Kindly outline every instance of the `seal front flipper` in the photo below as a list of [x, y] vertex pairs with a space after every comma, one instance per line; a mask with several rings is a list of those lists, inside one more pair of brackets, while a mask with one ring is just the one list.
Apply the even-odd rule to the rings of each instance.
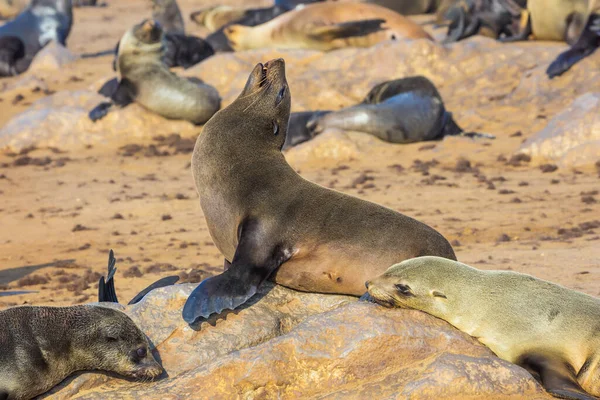
[[308, 36], [318, 40], [329, 41], [336, 39], [345, 38], [356, 36], [366, 36], [366, 35], [384, 30], [382, 26], [386, 21], [383, 19], [368, 19], [363, 20], [340, 23], [332, 25], [315, 27], [308, 34]]
[[25, 47], [23, 43], [19, 38], [11, 36], [0, 37], [0, 77], [16, 75], [23, 71], [18, 71], [16, 65], [16, 61], [24, 57], [25, 55]]
[[[126, 79], [121, 79], [110, 97], [113, 102], [102, 102], [89, 112], [88, 117], [94, 122], [105, 117], [113, 106], [116, 105], [124, 107], [132, 103], [135, 96], [135, 87], [131, 82]], [[103, 96], [109, 93], [110, 88], [114, 87], [114, 82], [111, 80], [104, 84], [101, 89]]]
[[116, 261], [112, 248], [109, 253], [108, 266], [108, 272], [106, 278], [101, 276], [99, 283], [98, 302], [111, 302], [118, 303], [114, 285], [114, 275], [116, 271], [116, 266], [115, 268]]
[[182, 314], [183, 318], [190, 325], [200, 318], [206, 318], [215, 313], [220, 313], [226, 309], [234, 309], [243, 304], [255, 294], [260, 286], [281, 264], [289, 259], [291, 255], [291, 251], [280, 244], [271, 245], [266, 241], [271, 237], [258, 220], [248, 219], [242, 223], [237, 247], [230, 267], [221, 274], [204, 280], [191, 293], [184, 306]]
[[551, 394], [556, 397], [564, 399], [583, 400], [596, 400], [596, 397], [592, 396], [585, 392], [578, 382], [572, 368], [565, 360], [555, 356], [540, 354], [524, 354], [517, 363], [519, 365], [530, 371], [537, 373], [544, 388]]

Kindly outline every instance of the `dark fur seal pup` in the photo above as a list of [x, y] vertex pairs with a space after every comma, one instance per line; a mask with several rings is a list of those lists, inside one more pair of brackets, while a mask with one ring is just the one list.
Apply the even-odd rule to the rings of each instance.
[[176, 0], [152, 0], [153, 7], [152, 8], [152, 18], [160, 24], [165, 32], [168, 33], [185, 34], [185, 28], [183, 18]]
[[302, 178], [286, 161], [281, 151], [286, 138], [291, 99], [286, 77], [284, 59], [278, 59], [257, 65], [251, 73], [243, 91], [231, 105], [216, 114], [205, 126], [197, 140], [192, 159], [192, 169], [203, 212], [212, 238], [229, 266], [222, 274], [202, 281], [189, 297], [183, 309], [183, 319], [189, 323], [225, 309], [234, 309], [252, 297], [263, 281], [270, 277], [279, 284], [302, 291], [347, 294], [359, 296], [364, 293], [364, 281], [380, 274], [397, 261], [421, 255], [435, 255], [455, 259], [454, 251], [446, 239], [431, 227], [388, 208], [319, 186]]
[[148, 109], [166, 118], [187, 120], [195, 124], [203, 124], [220, 108], [220, 98], [216, 89], [198, 80], [192, 80], [180, 77], [171, 72], [164, 64], [162, 60], [162, 30], [158, 24], [151, 20], [145, 20], [125, 33], [119, 44], [118, 65], [118, 72], [120, 76], [118, 86], [111, 96], [112, 102], [102, 103], [92, 110], [89, 116], [94, 121], [104, 117], [113, 105], [125, 106], [134, 101]]
[[32, 0], [31, 5], [13, 20], [0, 27], [0, 71], [0, 76], [9, 76], [18, 74], [27, 70], [35, 55], [52, 40], [66, 46], [66, 41], [72, 27], [72, 0]]
[[461, 263], [437, 257], [420, 257], [404, 261], [390, 268], [382, 275], [366, 283], [369, 297], [385, 306], [417, 309], [444, 320], [482, 342], [501, 358], [526, 368], [538, 379], [549, 393], [562, 399], [593, 400], [600, 395], [600, 332], [597, 325], [600, 320], [600, 299], [530, 276], [510, 271], [485, 271], [476, 269]]
[[547, 68], [547, 75], [551, 78], [561, 75], [582, 59], [593, 53], [600, 45], [600, 2], [594, 0], [590, 0], [588, 7], [588, 17], [584, 28], [581, 34], [575, 43], [567, 50], [559, 55], [555, 61]]
[[[110, 302], [119, 303], [116, 293], [114, 283], [114, 275], [116, 272], [116, 261], [113, 250], [110, 249], [108, 263], [108, 270], [106, 278], [101, 276], [99, 284], [98, 302]], [[128, 304], [129, 305], [136, 304], [151, 291], [159, 288], [174, 285], [179, 280], [179, 276], [170, 276], [161, 279], [147, 287], [135, 296]]]
[[443, 101], [433, 82], [422, 76], [416, 76], [381, 83], [372, 89], [361, 104], [326, 114], [313, 116], [306, 125], [311, 137], [322, 132], [327, 129], [337, 129], [367, 133], [392, 143], [408, 143], [441, 139], [446, 136], [457, 135], [472, 137], [481, 137], [493, 139], [494, 136], [470, 132], [466, 134], [453, 119], [452, 114], [445, 109]]
[[23, 400], [32, 398], [47, 391], [74, 372], [85, 370], [102, 370], [141, 380], [155, 379], [164, 371], [152, 356], [147, 338], [127, 315], [119, 311], [99, 306], [83, 305], [67, 307], [16, 307], [0, 312], [0, 394], [0, 400]]

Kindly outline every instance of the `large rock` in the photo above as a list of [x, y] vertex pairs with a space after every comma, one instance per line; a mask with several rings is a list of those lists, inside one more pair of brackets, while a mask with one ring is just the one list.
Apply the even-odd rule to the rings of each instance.
[[519, 151], [531, 155], [534, 162], [541, 163], [552, 161], [563, 167], [570, 167], [591, 165], [600, 160], [600, 93], [588, 93], [579, 97], [566, 109], [560, 113], [549, 122], [547, 126], [535, 135], [524, 142]]
[[79, 58], [68, 49], [55, 41], [52, 41], [36, 54], [28, 70], [29, 74], [34, 74], [42, 72], [46, 72], [59, 71], [64, 66], [77, 60]]
[[467, 335], [458, 331], [443, 321], [417, 311], [385, 308], [372, 304], [356, 302], [354, 297], [301, 293], [268, 283], [261, 291], [259, 297], [242, 309], [208, 321], [192, 328], [181, 320], [181, 308], [193, 285], [184, 285], [156, 290], [137, 306], [127, 307], [126, 311], [148, 335], [157, 348], [169, 377], [155, 382], [138, 383], [94, 373], [86, 373], [68, 381], [47, 397], [53, 399], [73, 398], [90, 399], [173, 399], [186, 398], [209, 399], [294, 399], [298, 398], [365, 399], [400, 398], [423, 399], [483, 398], [490, 399], [551, 399], [524, 369], [498, 359], [489, 350]]

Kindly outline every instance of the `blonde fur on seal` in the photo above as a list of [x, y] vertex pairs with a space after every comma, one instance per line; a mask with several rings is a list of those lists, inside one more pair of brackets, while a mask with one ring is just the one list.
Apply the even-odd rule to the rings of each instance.
[[241, 18], [245, 15], [245, 9], [241, 8], [236, 8], [226, 5], [217, 5], [200, 10], [192, 13], [190, 16], [193, 21], [199, 25], [206, 27], [209, 31], [213, 32], [225, 25]]
[[588, 6], [589, 0], [527, 0], [527, 9], [531, 22], [532, 33], [537, 40], [565, 41], [571, 43], [577, 39], [583, 29], [588, 11]]
[[417, 309], [442, 319], [481, 341], [502, 359], [521, 365], [539, 376], [544, 387], [551, 393], [560, 397], [575, 399], [594, 399], [582, 390], [600, 396], [600, 299], [530, 276], [510, 271], [483, 271], [455, 261], [437, 257], [428, 256], [407, 260], [391, 267], [382, 275], [367, 283], [368, 293], [377, 302], [385, 306]]
[[[236, 51], [263, 48], [300, 49], [313, 49], [325, 51], [346, 47], [369, 47], [380, 42], [387, 40], [420, 39], [433, 40], [421, 26], [407, 18], [387, 8], [372, 4], [360, 3], [339, 3], [333, 2], [312, 4], [285, 13], [266, 23], [253, 27], [238, 25], [231, 25], [224, 30], [232, 48]], [[364, 35], [341, 38], [330, 38], [315, 34], [317, 30], [345, 23], [357, 22], [372, 19], [380, 19], [385, 20], [382, 30]]]

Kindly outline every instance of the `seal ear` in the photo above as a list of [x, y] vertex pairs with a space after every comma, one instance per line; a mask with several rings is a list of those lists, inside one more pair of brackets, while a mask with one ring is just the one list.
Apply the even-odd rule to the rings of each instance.
[[250, 74], [246, 84], [242, 92], [242, 95], [247, 94], [253, 91], [260, 83], [260, 81], [264, 79], [264, 72], [263, 74], [264, 67], [262, 63], [258, 63], [254, 68]]
[[435, 290], [431, 293], [433, 297], [437, 297], [447, 299], [447, 296], [443, 293], [441, 291]]

